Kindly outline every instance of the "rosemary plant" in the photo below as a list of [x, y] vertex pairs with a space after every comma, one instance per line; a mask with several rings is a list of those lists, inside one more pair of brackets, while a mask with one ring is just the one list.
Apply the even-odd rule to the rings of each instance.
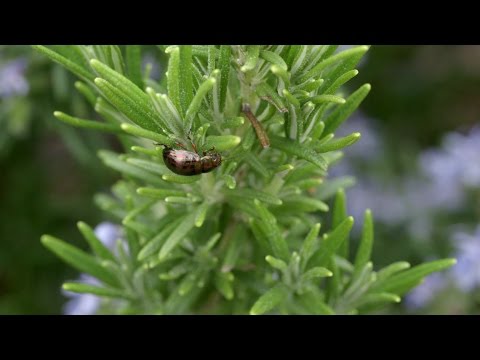
[[[74, 126], [117, 134], [124, 147], [122, 155], [104, 149], [99, 154], [105, 165], [121, 173], [123, 177], [112, 187], [112, 193], [97, 195], [96, 203], [122, 226], [123, 231], [114, 250], [105, 246], [87, 223], [79, 222], [78, 227], [91, 248], [90, 254], [48, 234], [40, 239], [44, 245], [73, 267], [97, 279], [97, 286], [73, 281], [65, 283], [62, 288], [72, 292], [93, 294], [103, 298], [99, 313], [183, 314], [188, 313], [241, 314], [351, 314], [371, 312], [400, 301], [400, 297], [421, 282], [425, 276], [453, 265], [454, 259], [439, 260], [411, 267], [408, 262], [398, 262], [376, 271], [370, 259], [374, 237], [372, 213], [366, 209], [363, 221], [363, 232], [360, 244], [348, 244], [354, 219], [346, 213], [345, 187], [351, 185], [352, 178], [328, 179], [328, 167], [342, 157], [341, 149], [354, 143], [361, 137], [358, 132], [337, 139], [334, 132], [357, 108], [370, 91], [370, 84], [365, 84], [348, 96], [342, 95], [341, 86], [357, 75], [356, 65], [369, 47], [358, 46], [339, 52], [336, 46], [159, 46], [157, 50], [169, 56], [165, 74], [157, 83], [142, 68], [142, 48], [138, 46], [37, 46], [33, 47], [81, 78], [75, 85], [101, 117], [102, 121], [82, 119], [57, 111], [54, 117]], [[189, 176], [176, 175], [164, 164], [163, 147], [202, 152], [212, 150], [221, 155], [223, 163], [211, 172]], [[334, 196], [331, 210], [326, 202]]]

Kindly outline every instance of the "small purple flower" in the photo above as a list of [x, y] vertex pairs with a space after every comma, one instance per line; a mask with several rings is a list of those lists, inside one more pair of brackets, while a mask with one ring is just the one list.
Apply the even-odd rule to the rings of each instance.
[[26, 95], [29, 90], [29, 84], [25, 77], [25, 72], [27, 65], [26, 59], [22, 58], [19, 58], [8, 63], [0, 67], [0, 98], [7, 98], [12, 96], [21, 95]]
[[[91, 315], [95, 314], [100, 306], [100, 297], [90, 294], [81, 294], [64, 291], [63, 294], [71, 298], [64, 306], [64, 315]], [[121, 235], [121, 228], [117, 225], [107, 222], [103, 222], [96, 227], [94, 231], [99, 240], [108, 248], [113, 251], [115, 247], [116, 241]], [[100, 285], [101, 283], [95, 278], [89, 275], [81, 274], [79, 280], [80, 282], [92, 285]]]
[[480, 286], [480, 225], [478, 225], [474, 234], [472, 235], [462, 232], [454, 234], [453, 238], [455, 242], [456, 251], [455, 256], [457, 260], [457, 264], [451, 269], [451, 274], [459, 288], [465, 292], [469, 292]]
[[446, 280], [443, 274], [439, 273], [433, 273], [425, 278], [423, 283], [422, 283], [406, 295], [405, 300], [405, 305], [410, 309], [419, 309], [425, 307], [430, 302], [431, 302], [438, 292], [442, 290], [447, 284]]

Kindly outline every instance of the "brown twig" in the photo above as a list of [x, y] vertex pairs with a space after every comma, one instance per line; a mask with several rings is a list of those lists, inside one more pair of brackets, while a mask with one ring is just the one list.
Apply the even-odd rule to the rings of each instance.
[[260, 123], [254, 115], [251, 110], [249, 104], [243, 104], [242, 111], [249, 120], [254, 128], [258, 137], [263, 148], [267, 148], [270, 146], [270, 142], [269, 138], [267, 134]]

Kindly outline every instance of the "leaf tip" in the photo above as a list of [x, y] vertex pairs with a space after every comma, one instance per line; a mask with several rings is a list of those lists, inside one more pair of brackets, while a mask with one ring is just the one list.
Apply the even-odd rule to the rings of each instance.
[[94, 79], [94, 83], [97, 85], [101, 85], [105, 83], [106, 81], [103, 79], [99, 77], [97, 77]]
[[86, 228], [87, 227], [89, 226], [84, 222], [82, 221], [78, 221], [76, 225], [77, 225], [77, 228], [81, 230]]
[[446, 259], [448, 264], [451, 266], [455, 265], [456, 263], [457, 265], [457, 259], [455, 258], [449, 258], [451, 259]]
[[45, 235], [47, 234], [43, 235], [42, 235], [40, 239], [41, 243], [45, 246], [48, 247], [48, 245], [52, 243], [53, 239], [50, 235]]

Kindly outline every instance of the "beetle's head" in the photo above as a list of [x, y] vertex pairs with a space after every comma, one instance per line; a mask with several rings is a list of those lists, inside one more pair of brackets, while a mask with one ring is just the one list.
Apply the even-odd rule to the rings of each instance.
[[215, 152], [209, 152], [208, 154], [211, 159], [212, 162], [215, 167], [217, 167], [221, 164], [222, 160], [221, 155], [219, 153]]

